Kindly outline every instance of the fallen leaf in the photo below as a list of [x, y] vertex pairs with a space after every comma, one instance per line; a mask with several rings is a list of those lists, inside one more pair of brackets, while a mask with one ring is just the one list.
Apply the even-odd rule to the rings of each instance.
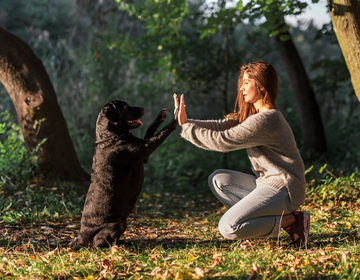
[[120, 253], [121, 253], [122, 248], [119, 247], [115, 245], [114, 244], [111, 248], [111, 254]]
[[46, 226], [42, 226], [41, 229], [52, 231], [53, 229], [53, 228]]
[[114, 265], [107, 259], [103, 259], [101, 264], [104, 269], [107, 270], [113, 270]]
[[173, 275], [171, 271], [170, 270], [166, 270], [162, 276], [162, 278], [168, 278], [173, 277]]
[[197, 277], [197, 278], [201, 278], [205, 277], [205, 272], [202, 268], [198, 267], [195, 268], [195, 273]]
[[151, 276], [155, 276], [159, 275], [162, 270], [160, 267], [155, 267], [154, 269], [150, 274]]
[[189, 262], [193, 262], [195, 260], [199, 258], [199, 256], [195, 256], [190, 253], [189, 252], [186, 256], [186, 260], [189, 264]]
[[47, 256], [54, 256], [58, 251], [59, 250], [57, 246], [54, 250], [47, 253]]
[[103, 267], [102, 271], [100, 271], [100, 276], [103, 278], [108, 278], [113, 279], [115, 275], [114, 275], [113, 271], [113, 267], [114, 267], [113, 263], [111, 262], [107, 259], [103, 259], [101, 262], [102, 267]]
[[179, 280], [192, 279], [193, 277], [193, 276], [190, 272], [186, 271], [178, 271], [175, 277], [175, 280]]
[[45, 263], [49, 263], [50, 261], [44, 256], [40, 256], [40, 257]]
[[318, 261], [322, 263], [326, 262], [327, 261], [332, 259], [332, 257], [330, 256], [324, 255], [326, 256], [321, 256], [317, 258]]
[[68, 254], [72, 260], [76, 255], [77, 254], [73, 251], [71, 252], [68, 253]]
[[318, 252], [322, 255], [324, 256], [326, 253], [323, 249], [319, 249]]
[[352, 226], [350, 222], [347, 221], [342, 224], [342, 228], [347, 229], [353, 228], [352, 227]]
[[153, 262], [157, 261], [157, 260], [159, 256], [159, 254], [151, 254], [149, 259]]
[[142, 196], [142, 198], [147, 199], [151, 199], [151, 196], [150, 196], [145, 193], [143, 193]]
[[71, 248], [67, 248], [66, 250], [69, 254], [70, 253], [75, 251]]
[[252, 248], [253, 247], [252, 243], [248, 241], [245, 241], [240, 244], [240, 248], [244, 250], [248, 250]]
[[220, 258], [222, 254], [217, 252], [214, 252], [212, 261], [209, 267], [212, 268], [219, 264], [221, 260], [221, 258]]
[[297, 256], [291, 268], [290, 269], [291, 272], [294, 272], [299, 266], [301, 262], [302, 258], [298, 257]]
[[73, 228], [77, 228], [77, 225], [73, 224], [70, 224], [65, 227], [70, 229]]
[[341, 252], [342, 257], [344, 261], [348, 258], [346, 257], [351, 257], [351, 253], [347, 251], [342, 251], [344, 252]]
[[36, 256], [32, 255], [31, 255], [28, 257], [32, 260], [36, 260]]
[[212, 278], [223, 276], [227, 274], [228, 272], [229, 271], [224, 271], [226, 272], [217, 273], [213, 275], [212, 274]]

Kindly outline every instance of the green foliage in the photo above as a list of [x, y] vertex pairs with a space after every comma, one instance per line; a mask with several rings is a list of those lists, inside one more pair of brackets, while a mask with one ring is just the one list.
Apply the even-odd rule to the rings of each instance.
[[360, 203], [360, 199], [358, 195], [360, 191], [360, 177], [358, 173], [354, 173], [347, 177], [337, 177], [330, 172], [326, 168], [326, 164], [318, 171], [321, 173], [326, 169], [326, 172], [321, 184], [313, 186], [310, 185], [310, 188], [308, 192], [308, 200], [316, 202], [320, 204], [324, 204], [324, 203], [337, 206], [343, 206], [350, 203]]
[[6, 111], [0, 114], [0, 180], [0, 188], [5, 184], [24, 183], [33, 171], [33, 166], [36, 162], [36, 158], [37, 157], [33, 156], [29, 159], [27, 154], [27, 150], [25, 146], [20, 126], [16, 124], [13, 124], [11, 115]]
[[[229, 94], [226, 102], [231, 111], [235, 98], [239, 65], [250, 61], [265, 60], [273, 64], [278, 72], [280, 87], [278, 105], [293, 129], [297, 142], [307, 166], [318, 166], [323, 162], [328, 162], [329, 170], [338, 169], [349, 175], [360, 167], [358, 146], [359, 130], [359, 105], [352, 91], [350, 79], [343, 59], [339, 59], [341, 52], [337, 45], [328, 44], [336, 41], [330, 25], [320, 32], [314, 25], [305, 24], [296, 28], [291, 27], [290, 31], [311, 78], [322, 112], [330, 150], [327, 155], [317, 156], [302, 148], [302, 139], [296, 105], [288, 76], [269, 36], [269, 29], [262, 22], [261, 14], [268, 13], [273, 1], [254, 1], [245, 5], [240, 0], [234, 8], [228, 8], [224, 1], [215, 2], [195, 1], [145, 1], [135, 4], [128, 1], [117, 1], [115, 10], [113, 1], [104, 1], [95, 5], [77, 5], [74, 1], [22, 1], [15, 5], [10, 1], [2, 1], [4, 26], [25, 40], [43, 62], [57, 93], [58, 100], [63, 112], [80, 161], [86, 170], [90, 171], [94, 147], [94, 133], [97, 114], [105, 103], [113, 99], [125, 99], [132, 105], [145, 107], [144, 125], [133, 133], [142, 138], [146, 129], [161, 108], [168, 107], [168, 119], [172, 114], [172, 93], [185, 94], [189, 118], [218, 119], [224, 117], [222, 93], [226, 86]], [[152, 156], [146, 167], [146, 187], [150, 189], [160, 186], [166, 187], [177, 178], [182, 179], [175, 185], [179, 188], [202, 186], [207, 190], [206, 177], [215, 169], [224, 167], [222, 154], [202, 151], [179, 139], [175, 132]], [[246, 154], [237, 152], [228, 154], [228, 167], [237, 170], [251, 172]], [[280, 1], [281, 13], [298, 13], [305, 6], [299, 1]], [[0, 88], [1, 108], [15, 114], [11, 101], [4, 88]], [[225, 83], [225, 72], [229, 69], [229, 81]], [[228, 49], [224, 48], [227, 31]], [[250, 19], [249, 24], [243, 21], [247, 15]], [[224, 63], [228, 54], [228, 66]], [[170, 160], [177, 163], [169, 165]], [[267, 5], [269, 9], [261, 9]]]
[[69, 219], [76, 215], [80, 215], [84, 201], [84, 190], [72, 183], [56, 182], [50, 185], [47, 185], [39, 179], [37, 179], [29, 184], [24, 183], [15, 194], [13, 190], [5, 190], [3, 194], [0, 197], [0, 203], [3, 207], [0, 208], [0, 223], [11, 224], [34, 225], [50, 219], [55, 222], [60, 222], [65, 219]]

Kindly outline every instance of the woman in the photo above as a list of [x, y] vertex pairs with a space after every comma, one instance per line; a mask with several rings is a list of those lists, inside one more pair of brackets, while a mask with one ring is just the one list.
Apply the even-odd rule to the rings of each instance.
[[[300, 212], [295, 210], [305, 202], [305, 185], [304, 164], [297, 148], [292, 131], [282, 114], [276, 107], [275, 102], [278, 92], [278, 81], [275, 69], [268, 63], [260, 61], [249, 63], [242, 66], [238, 81], [238, 92], [234, 112], [226, 116], [224, 120], [215, 120], [207, 121], [187, 119], [185, 108], [184, 96], [182, 94], [178, 121], [182, 129], [181, 136], [195, 145], [206, 150], [225, 152], [246, 148], [255, 176], [230, 170], [217, 170], [210, 175], [208, 180], [211, 190], [218, 199], [229, 209], [220, 220], [219, 225], [220, 233], [227, 239], [244, 239], [274, 237], [278, 236], [281, 227], [289, 233], [292, 240], [291, 244], [297, 247], [306, 246], [310, 225], [310, 217], [308, 213]], [[175, 107], [179, 107], [178, 97], [174, 94]]]

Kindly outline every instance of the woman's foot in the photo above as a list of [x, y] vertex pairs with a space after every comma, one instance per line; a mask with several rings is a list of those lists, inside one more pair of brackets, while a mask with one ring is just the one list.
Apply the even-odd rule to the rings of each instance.
[[295, 217], [295, 223], [294, 223], [290, 226], [284, 229], [290, 236], [292, 240], [293, 241], [289, 244], [292, 246], [299, 248], [305, 247], [307, 244], [310, 228], [310, 216], [308, 213], [297, 211], [293, 212], [293, 213]]

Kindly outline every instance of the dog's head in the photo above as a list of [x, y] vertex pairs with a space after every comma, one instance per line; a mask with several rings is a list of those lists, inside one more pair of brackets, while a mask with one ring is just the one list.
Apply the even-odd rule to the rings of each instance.
[[126, 131], [137, 128], [142, 125], [140, 118], [145, 114], [145, 109], [140, 107], [133, 107], [129, 105], [126, 101], [120, 100], [115, 100], [108, 103], [103, 107], [99, 116], [98, 125], [100, 125], [100, 121], [104, 126], [104, 120], [106, 123], [106, 129], [111, 132], [117, 133], [121, 131]]

